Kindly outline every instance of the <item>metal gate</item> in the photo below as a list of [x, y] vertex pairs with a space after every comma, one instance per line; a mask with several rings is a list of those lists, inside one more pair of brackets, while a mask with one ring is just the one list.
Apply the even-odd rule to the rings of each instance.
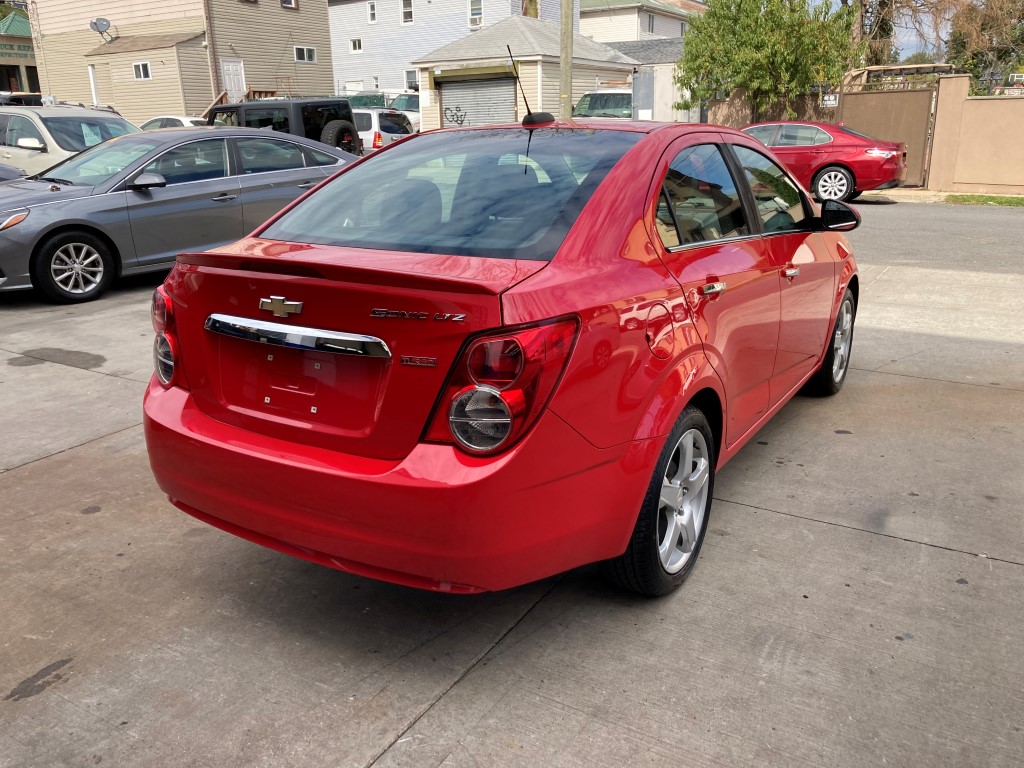
[[515, 80], [508, 78], [458, 81], [445, 81], [440, 83], [441, 101], [442, 127], [473, 126], [516, 122], [516, 103]]
[[850, 128], [880, 140], [905, 142], [907, 152], [907, 171], [904, 184], [910, 186], [924, 186], [930, 153], [930, 141], [932, 129], [935, 90], [931, 87], [926, 89], [880, 90], [841, 93], [836, 118]]

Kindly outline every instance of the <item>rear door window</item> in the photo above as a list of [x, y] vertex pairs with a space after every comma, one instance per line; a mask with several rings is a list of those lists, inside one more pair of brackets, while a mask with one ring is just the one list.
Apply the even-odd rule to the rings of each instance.
[[239, 152], [242, 174], [260, 173], [301, 168], [305, 165], [302, 149], [297, 145], [288, 141], [258, 137], [259, 138], [237, 138], [237, 145]]
[[782, 124], [780, 130], [779, 135], [776, 141], [776, 145], [781, 147], [794, 146], [810, 146], [815, 144], [818, 130], [815, 126]]
[[235, 110], [215, 110], [212, 114], [213, 124], [218, 125], [232, 127], [238, 127], [238, 112]]
[[366, 132], [372, 130], [372, 118], [370, 113], [356, 111], [354, 114], [356, 129], [359, 132]]
[[281, 132], [288, 132], [288, 117], [287, 110], [283, 108], [261, 108], [251, 107], [246, 109], [244, 117], [244, 126], [258, 129], [267, 128]]
[[260, 236], [269, 239], [395, 251], [506, 258], [551, 259], [585, 204], [606, 175], [643, 134], [614, 131], [547, 129], [504, 129], [417, 135], [369, 162], [354, 166], [269, 226]]
[[[702, 144], [685, 148], [673, 159], [663, 184], [665, 210], [658, 211], [659, 233], [666, 218], [673, 218], [677, 231], [678, 244], [686, 245], [748, 235], [751, 231], [746, 221], [739, 193], [719, 148], [713, 144]], [[670, 234], [668, 241], [663, 234], [665, 247], [672, 247]]]

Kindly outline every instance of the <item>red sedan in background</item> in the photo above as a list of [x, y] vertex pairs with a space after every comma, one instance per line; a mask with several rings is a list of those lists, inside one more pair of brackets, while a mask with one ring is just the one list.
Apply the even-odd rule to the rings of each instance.
[[423, 588], [462, 593], [508, 588], [598, 560], [617, 584], [651, 596], [672, 591], [691, 572], [707, 530], [716, 472], [805, 384], [823, 395], [839, 392], [848, 371], [859, 285], [852, 250], [842, 233], [860, 222], [855, 210], [831, 200], [817, 210], [765, 147], [740, 132], [703, 126], [601, 121], [558, 122], [536, 115], [525, 125], [433, 131], [412, 136], [350, 166], [244, 240], [212, 252], [182, 255], [153, 302], [155, 374], [145, 397], [145, 434], [156, 480], [178, 508], [219, 528], [274, 549], [352, 573]]
[[768, 147], [783, 161], [796, 178], [820, 200], [853, 200], [863, 191], [897, 187], [906, 177], [906, 146], [902, 143], [880, 141], [840, 124], [789, 122], [751, 124], [742, 130]]

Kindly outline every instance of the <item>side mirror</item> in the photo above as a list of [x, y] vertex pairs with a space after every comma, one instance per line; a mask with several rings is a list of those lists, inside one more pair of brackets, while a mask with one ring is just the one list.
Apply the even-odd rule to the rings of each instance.
[[861, 223], [860, 214], [853, 208], [845, 203], [835, 200], [825, 200], [821, 206], [821, 225], [824, 230], [844, 232], [856, 229]]
[[40, 139], [33, 137], [24, 137], [16, 139], [16, 147], [29, 150], [44, 152], [46, 148], [45, 144]]
[[145, 190], [153, 188], [161, 188], [166, 187], [167, 181], [162, 175], [154, 173], [143, 173], [138, 176], [129, 184], [129, 188], [135, 190]]

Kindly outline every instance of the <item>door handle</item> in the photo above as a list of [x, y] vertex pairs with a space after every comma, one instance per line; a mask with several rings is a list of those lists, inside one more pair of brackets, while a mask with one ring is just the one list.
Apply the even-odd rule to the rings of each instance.
[[237, 195], [223, 193], [216, 197], [210, 199], [216, 202], [227, 202], [236, 199]]
[[311, 188], [316, 185], [317, 181], [307, 181], [297, 184], [298, 188], [303, 189], [307, 189]]
[[800, 273], [800, 269], [793, 267], [788, 267], [783, 269], [783, 276], [791, 280], [798, 276]]
[[726, 290], [727, 284], [723, 282], [714, 282], [703, 285], [700, 290], [702, 295], [705, 296], [720, 294]]

